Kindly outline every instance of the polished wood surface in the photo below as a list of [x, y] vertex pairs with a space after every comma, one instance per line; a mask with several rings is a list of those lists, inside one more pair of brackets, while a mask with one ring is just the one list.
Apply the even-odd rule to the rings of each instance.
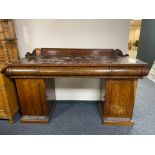
[[13, 61], [8, 64], [4, 71], [7, 76], [16, 80], [17, 89], [21, 107], [23, 116], [26, 116], [26, 120], [31, 122], [36, 121], [36, 115], [40, 122], [44, 122], [45, 118], [48, 114], [43, 112], [45, 107], [45, 112], [47, 112], [47, 103], [45, 97], [45, 81], [51, 78], [72, 77], [76, 78], [80, 77], [85, 78], [95, 78], [106, 79], [105, 101], [101, 105], [102, 113], [104, 124], [109, 125], [133, 125], [132, 118], [136, 88], [138, 78], [142, 78], [148, 74], [148, 69], [146, 63], [139, 60], [129, 58], [126, 54], [125, 57], [120, 50], [106, 49], [71, 49], [49, 48], [44, 48], [40, 49], [36, 48], [31, 54], [30, 52], [26, 54], [26, 58], [17, 61]]
[[[105, 100], [102, 106], [102, 112], [105, 125], [106, 124], [111, 124], [112, 126], [112, 122], [115, 125], [133, 125], [132, 118], [134, 106], [134, 102], [136, 93], [137, 83], [137, 79], [106, 79], [105, 96]], [[117, 121], [120, 120], [120, 122]]]
[[5, 67], [5, 65], [4, 64], [0, 64], [0, 119], [9, 119], [10, 123], [13, 123], [13, 120], [15, 115], [18, 111], [19, 108], [18, 103], [18, 99], [16, 94], [16, 90], [13, 80], [12, 80], [4, 75], [4, 74], [1, 73]]
[[[140, 78], [148, 74], [148, 70], [145, 63], [141, 61], [136, 59], [132, 59], [128, 57], [123, 55], [119, 50], [93, 49], [89, 50], [83, 49], [70, 49], [68, 52], [68, 49], [53, 49], [55, 50], [49, 49], [42, 49], [41, 53], [46, 52], [45, 56], [42, 54], [39, 56], [26, 56], [28, 57], [16, 61], [12, 61], [8, 66], [6, 70], [6, 74], [7, 74], [12, 78], [47, 78], [66, 77], [76, 77], [109, 78], [109, 76], [112, 78]], [[66, 54], [62, 54], [63, 51]], [[58, 54], [60, 50], [60, 55]], [[52, 56], [52, 52], [54, 53]], [[81, 56], [80, 54], [81, 51]]]
[[51, 114], [51, 113], [53, 110], [55, 102], [55, 96], [49, 105], [49, 101], [46, 101], [46, 88], [45, 81], [42, 79], [20, 79], [16, 79], [16, 85], [17, 87], [20, 104], [21, 110], [23, 117], [21, 120], [22, 122], [39, 123], [44, 122], [42, 123], [47, 123]]
[[123, 54], [121, 50], [117, 49], [113, 50], [115, 49], [86, 49], [70, 48], [40, 48], [42, 49], [37, 48], [36, 49], [35, 48], [31, 54], [31, 52], [27, 52], [25, 56], [25, 57], [38, 56], [50, 56], [55, 57], [53, 56], [64, 57], [73, 57], [90, 56], [126, 56], [129, 54], [123, 55]]
[[80, 67], [57, 67], [43, 66], [45, 67], [39, 66], [21, 66], [23, 65], [15, 67], [15, 66], [6, 68], [6, 70], [5, 74], [11, 77], [12, 78], [37, 78], [52, 78], [63, 77], [67, 78], [71, 77], [94, 78], [110, 78], [108, 77], [115, 78], [142, 78], [142, 77], [147, 75], [148, 73], [148, 68], [147, 70], [146, 66], [142, 66], [124, 67], [125, 66], [117, 67], [112, 67], [108, 66], [104, 67]]
[[[33, 115], [35, 114], [40, 115], [46, 115], [48, 114], [47, 109], [47, 105], [45, 103], [45, 87], [44, 80], [38, 80], [28, 79], [24, 80], [20, 79], [17, 79], [16, 82], [17, 89], [19, 90], [18, 93], [19, 99], [22, 104], [20, 104], [21, 108], [21, 111], [23, 115], [27, 114], [29, 115]], [[32, 91], [31, 92], [31, 93], [28, 92]], [[27, 108], [24, 108], [25, 107]]]
[[71, 57], [59, 57], [45, 56], [36, 57], [32, 56], [32, 57], [20, 59], [20, 60], [13, 62], [11, 62], [11, 66], [22, 66], [20, 65], [27, 66], [82, 66], [80, 67], [85, 66], [133, 66], [137, 65], [138, 66], [143, 66], [147, 64], [137, 59], [135, 59], [127, 57], [113, 56], [115, 57], [107, 56], [91, 56]]
[[[93, 49], [89, 50], [85, 49], [61, 49], [56, 49], [52, 50], [51, 48], [49, 49], [42, 49], [41, 52], [42, 53], [45, 51], [46, 54], [41, 54], [37, 56], [37, 55], [28, 56], [25, 58], [21, 59], [17, 61], [13, 61], [11, 62], [11, 66], [57, 66], [77, 66], [75, 67], [79, 66], [81, 67], [86, 66], [90, 67], [91, 66], [134, 66], [146, 66], [146, 63], [143, 62], [137, 59], [133, 59], [128, 57], [129, 56], [124, 56], [120, 50], [106, 49]], [[53, 55], [52, 53], [53, 51]]]

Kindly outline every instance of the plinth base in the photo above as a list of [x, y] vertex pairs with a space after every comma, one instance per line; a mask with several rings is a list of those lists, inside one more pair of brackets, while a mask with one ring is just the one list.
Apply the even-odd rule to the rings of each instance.
[[133, 126], [134, 124], [134, 122], [128, 118], [104, 118], [103, 120], [103, 124], [106, 125], [113, 126], [111, 125], [118, 126]]
[[40, 124], [48, 123], [51, 116], [52, 116], [54, 109], [56, 105], [56, 102], [52, 103], [50, 102], [52, 101], [48, 101], [49, 109], [50, 111], [48, 116], [37, 116], [25, 115], [24, 114], [20, 120], [21, 123], [32, 123], [35, 124], [33, 123]]
[[126, 118], [112, 117], [104, 117], [103, 110], [103, 103], [104, 101], [100, 102], [99, 103], [99, 107], [101, 114], [102, 119], [102, 123], [105, 125], [112, 126], [133, 126], [134, 124], [134, 123], [130, 118]]

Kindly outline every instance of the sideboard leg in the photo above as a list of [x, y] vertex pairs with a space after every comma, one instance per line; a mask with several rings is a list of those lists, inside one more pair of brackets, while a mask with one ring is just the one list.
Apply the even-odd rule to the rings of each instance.
[[48, 123], [49, 119], [51, 115], [51, 111], [52, 113], [55, 106], [55, 101], [46, 101], [46, 85], [44, 79], [16, 79], [16, 82], [17, 90], [19, 98], [21, 111], [22, 115], [21, 122], [26, 123]]
[[102, 109], [103, 123], [106, 125], [114, 125], [129, 126], [133, 125], [132, 117], [133, 113], [135, 96], [136, 92], [137, 84], [137, 79], [106, 79], [105, 94], [105, 100], [106, 101], [102, 102]]

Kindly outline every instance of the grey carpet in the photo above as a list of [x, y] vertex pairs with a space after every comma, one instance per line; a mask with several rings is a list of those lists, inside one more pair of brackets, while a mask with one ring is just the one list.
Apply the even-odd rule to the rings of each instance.
[[137, 94], [135, 104], [135, 108], [133, 120], [134, 120], [135, 124], [133, 127], [111, 126], [106, 126], [102, 125], [102, 123], [97, 103], [93, 102], [82, 102], [82, 101], [70, 103], [71, 102], [58, 102], [58, 103], [49, 124], [35, 125], [37, 124], [22, 124], [19, 122], [20, 116], [19, 114], [16, 115], [14, 124], [11, 126], [7, 120], [0, 120], [0, 135], [16, 135], [14, 134], [21, 135], [25, 135], [29, 134], [32, 135], [36, 134], [47, 135], [47, 134], [54, 135], [70, 135], [68, 134], [77, 135], [81, 134], [92, 135], [128, 135], [155, 134], [155, 84], [147, 79], [142, 79], [144, 80], [139, 80]]

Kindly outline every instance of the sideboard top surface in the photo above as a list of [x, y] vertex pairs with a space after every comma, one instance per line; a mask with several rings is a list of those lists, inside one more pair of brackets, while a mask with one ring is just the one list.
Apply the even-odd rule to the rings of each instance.
[[31, 56], [33, 57], [25, 58], [9, 63], [8, 66], [123, 66], [121, 65], [128, 66], [142, 66], [146, 65], [146, 63], [137, 59], [133, 59], [128, 57], [122, 57], [118, 56], [114, 57], [106, 56], [88, 56], [82, 57], [84, 56], [79, 57], [73, 56], [75, 57], [59, 57], [45, 56], [37, 57]]
[[8, 64], [8, 66], [91, 66], [89, 67], [94, 66], [144, 66], [147, 64], [137, 59], [133, 59], [127, 56], [123, 56], [122, 52], [120, 50], [108, 49], [78, 49], [58, 48], [43, 48], [40, 50], [40, 54], [38, 57], [35, 52], [35, 54], [24, 58], [19, 60], [13, 61]]

